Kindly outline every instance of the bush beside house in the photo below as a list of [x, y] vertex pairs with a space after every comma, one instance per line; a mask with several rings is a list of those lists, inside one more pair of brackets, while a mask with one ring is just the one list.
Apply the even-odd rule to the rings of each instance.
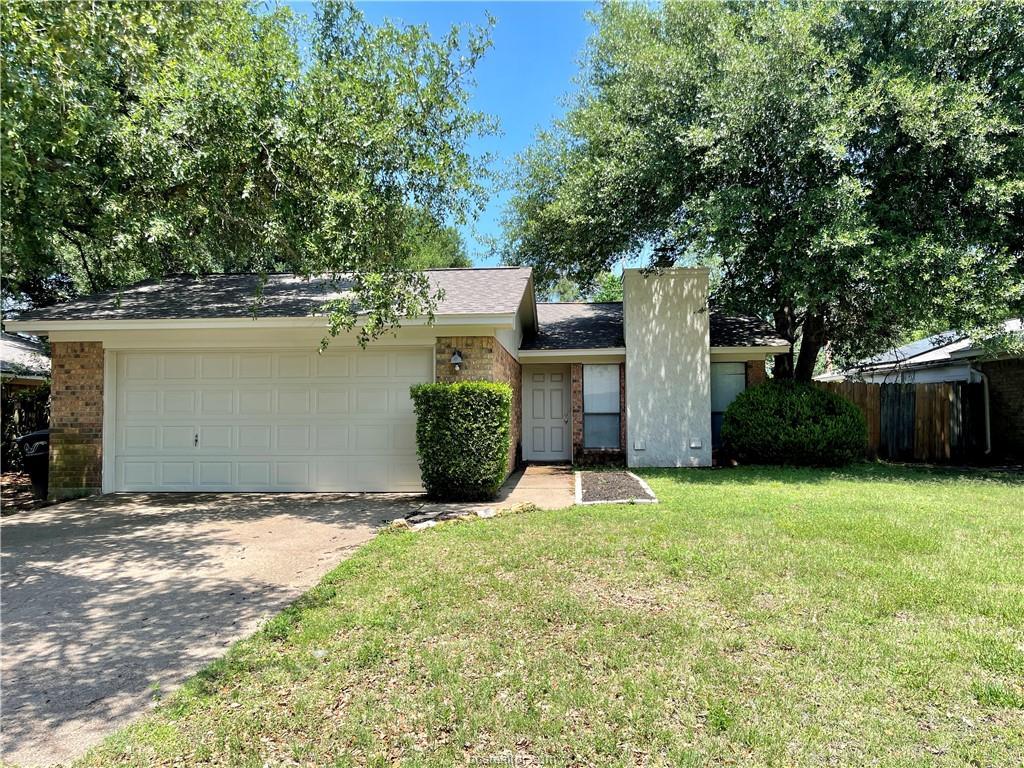
[[14, 443], [17, 437], [49, 427], [49, 415], [50, 388], [48, 384], [38, 387], [27, 387], [4, 386], [0, 392], [0, 422], [2, 422], [2, 441], [0, 441], [0, 463], [4, 472], [23, 469], [23, 465], [21, 449]]
[[479, 381], [466, 382], [425, 384], [412, 387], [411, 393], [417, 419], [417, 447], [423, 483], [429, 497], [436, 499], [461, 500], [492, 499], [506, 477], [511, 433], [512, 389], [508, 384]]
[[723, 446], [731, 456], [753, 463], [828, 466], [842, 465], [864, 458], [867, 444], [867, 428], [864, 416], [854, 404], [835, 394], [805, 383], [781, 380], [769, 380], [738, 395], [725, 412], [722, 429]]

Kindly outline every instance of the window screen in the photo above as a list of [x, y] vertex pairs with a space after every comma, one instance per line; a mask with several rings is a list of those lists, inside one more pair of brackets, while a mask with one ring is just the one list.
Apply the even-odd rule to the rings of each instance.
[[599, 449], [619, 449], [620, 414], [619, 366], [615, 364], [607, 365], [583, 365], [584, 448]]
[[716, 448], [720, 447], [721, 443], [720, 433], [724, 412], [738, 394], [746, 388], [745, 362], [730, 363], [711, 363], [711, 384], [710, 388], [712, 420], [712, 445]]

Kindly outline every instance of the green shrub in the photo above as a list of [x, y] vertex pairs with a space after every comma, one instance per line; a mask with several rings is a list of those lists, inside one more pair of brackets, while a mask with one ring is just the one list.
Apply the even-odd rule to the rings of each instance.
[[423, 483], [429, 496], [436, 499], [471, 500], [493, 498], [506, 476], [510, 446], [512, 390], [508, 384], [477, 381], [468, 381], [451, 384], [425, 384], [412, 387], [411, 392], [417, 419], [417, 447]]
[[722, 428], [723, 446], [728, 453], [742, 460], [754, 463], [830, 466], [846, 464], [864, 457], [867, 443], [867, 430], [864, 416], [854, 404], [835, 394], [811, 384], [780, 380], [769, 380], [738, 395], [725, 412]]

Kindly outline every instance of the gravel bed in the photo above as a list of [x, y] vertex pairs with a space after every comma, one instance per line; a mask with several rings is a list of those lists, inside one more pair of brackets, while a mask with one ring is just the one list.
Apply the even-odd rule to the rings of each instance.
[[580, 472], [582, 502], [641, 501], [656, 501], [656, 499], [635, 476], [628, 472], [622, 471], [601, 472], [587, 471]]

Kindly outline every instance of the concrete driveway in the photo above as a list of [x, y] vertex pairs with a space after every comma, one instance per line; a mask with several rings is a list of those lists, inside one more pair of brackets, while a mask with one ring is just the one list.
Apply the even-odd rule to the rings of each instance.
[[163, 696], [310, 587], [357, 546], [369, 540], [381, 522], [412, 514], [425, 503], [416, 496], [328, 494], [133, 494], [96, 497], [22, 513], [2, 520], [2, 760], [32, 766], [73, 759], [114, 729], [142, 714], [154, 703], [156, 690]]

